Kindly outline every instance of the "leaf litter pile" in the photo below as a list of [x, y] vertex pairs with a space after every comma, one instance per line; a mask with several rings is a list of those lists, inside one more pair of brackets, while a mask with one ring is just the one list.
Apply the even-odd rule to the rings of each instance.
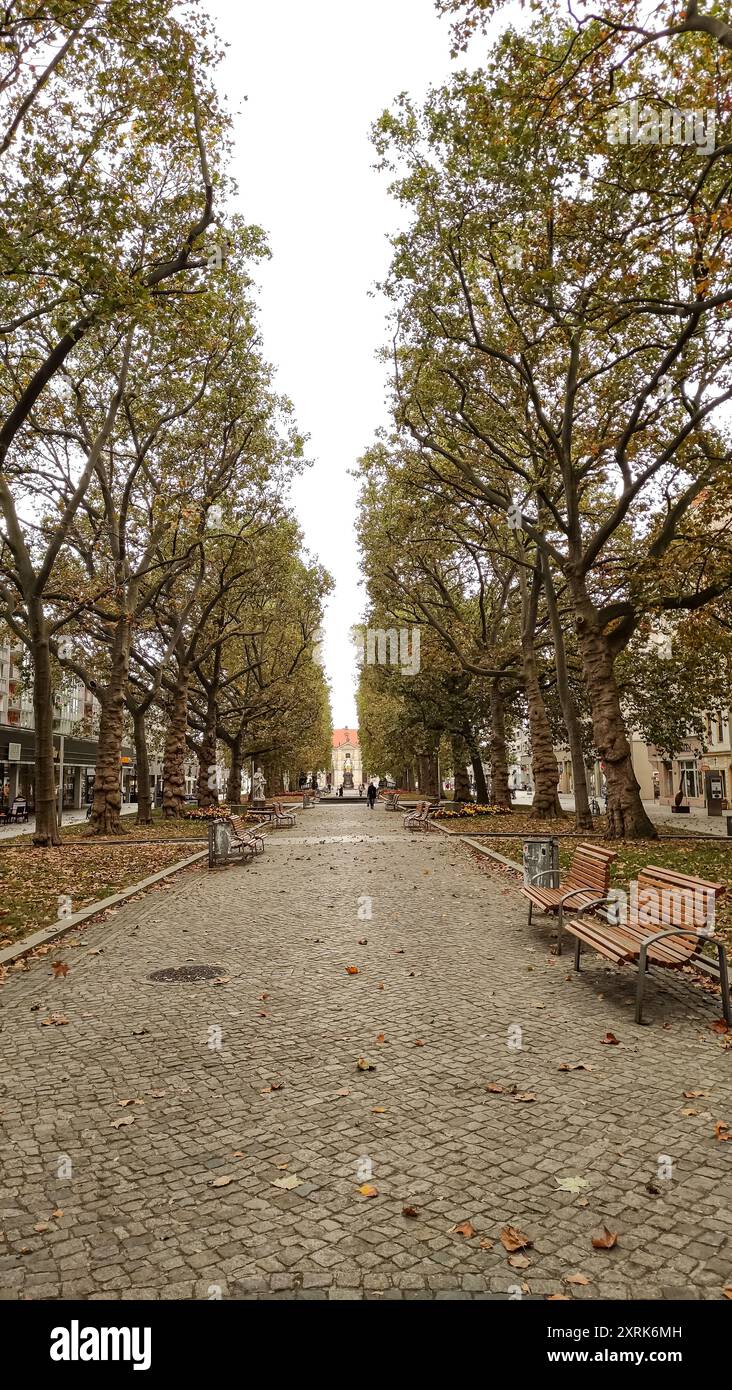
[[0, 857], [0, 946], [9, 946], [38, 930], [49, 926], [58, 920], [59, 896], [69, 895], [72, 913], [125, 889], [184, 858], [185, 851], [181, 846], [169, 844], [131, 845], [114, 845], [106, 843], [78, 846], [67, 844], [55, 849], [37, 849], [27, 836], [24, 845], [1, 848]]

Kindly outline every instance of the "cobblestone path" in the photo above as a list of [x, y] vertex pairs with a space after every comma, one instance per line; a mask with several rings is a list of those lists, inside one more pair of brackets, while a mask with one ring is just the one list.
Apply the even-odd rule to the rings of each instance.
[[[517, 894], [479, 872], [467, 849], [439, 834], [406, 836], [400, 817], [347, 802], [302, 813], [295, 828], [268, 836], [265, 854], [251, 866], [192, 872], [76, 936], [78, 942], [12, 975], [2, 990], [0, 1284], [4, 1298], [516, 1298], [565, 1292], [576, 1298], [719, 1297], [732, 1278], [732, 1144], [715, 1139], [715, 1122], [732, 1122], [731, 1056], [711, 1029], [720, 1005], [683, 981], [648, 983], [648, 1027], [632, 1023], [633, 977], [588, 958], [579, 977], [549, 951], [551, 933], [539, 920], [530, 927]], [[225, 983], [153, 983], [152, 972], [194, 964], [212, 964]], [[517, 1226], [533, 1243], [513, 1267], [498, 1237], [505, 1225]], [[618, 1234], [616, 1249], [594, 1250], [590, 1238], [604, 1226]], [[467, 1220], [477, 1233], [467, 1238], [452, 1229]], [[69, 975], [55, 977], [52, 961], [68, 963]], [[588, 1284], [564, 1284], [572, 1273], [587, 1276]], [[43, 1025], [55, 1013], [69, 1023]]]

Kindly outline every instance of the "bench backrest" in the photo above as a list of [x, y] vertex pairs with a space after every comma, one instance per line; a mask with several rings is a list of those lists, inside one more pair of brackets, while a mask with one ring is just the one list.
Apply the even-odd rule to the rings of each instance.
[[244, 818], [239, 815], [230, 815], [226, 818], [228, 824], [232, 827], [235, 833], [239, 838], [246, 839], [251, 838], [251, 829], [247, 824]]
[[12, 809], [12, 814], [14, 814], [21, 810], [25, 810], [27, 802], [23, 799], [18, 799], [13, 802]]
[[[720, 883], [681, 874], [661, 866], [649, 865], [638, 874], [637, 884], [633, 885], [630, 906], [630, 916], [634, 923], [651, 933], [677, 927], [713, 935], [716, 899], [725, 892], [725, 887]], [[689, 938], [679, 937], [678, 945], [688, 950]], [[668, 942], [673, 943], [675, 939], [669, 936]]]
[[609, 893], [610, 866], [617, 858], [617, 852], [587, 843], [580, 843], [575, 850], [565, 882], [567, 888], [586, 888], [598, 897], [607, 897]]

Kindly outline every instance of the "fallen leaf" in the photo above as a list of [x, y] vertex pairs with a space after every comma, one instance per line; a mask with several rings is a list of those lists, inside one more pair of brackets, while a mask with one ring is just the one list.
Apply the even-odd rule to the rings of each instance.
[[417, 1047], [423, 1047], [425, 1044], [423, 1040], [421, 1039], [417, 1039], [419, 1040], [415, 1040], [414, 1046]]
[[346, 1088], [339, 1088], [335, 1093], [336, 1097], [346, 1097], [351, 1094], [350, 1090]]
[[724, 1019], [720, 1020], [716, 1020], [711, 1026], [711, 1031], [717, 1034], [727, 1034], [731, 1029]]
[[715, 1138], [720, 1141], [732, 1141], [732, 1132], [727, 1122], [717, 1122], [714, 1127]]
[[230, 1175], [222, 1175], [212, 1180], [208, 1185], [214, 1188], [222, 1188], [228, 1186], [233, 1181], [233, 1177]]
[[359, 939], [357, 944], [358, 944], [362, 946], [367, 946], [368, 942], [367, 938], [361, 938]]
[[692, 1090], [688, 1091], [684, 1091], [682, 1095], [684, 1099], [694, 1099], [706, 1096], [708, 1093], [702, 1090]]
[[291, 1191], [303, 1184], [296, 1174], [292, 1174], [274, 1181], [273, 1185], [278, 1188], [287, 1191]]
[[603, 1227], [603, 1231], [600, 1235], [592, 1237], [592, 1248], [608, 1250], [614, 1248], [617, 1243], [618, 1237], [617, 1233], [610, 1232], [607, 1227]]
[[385, 1108], [380, 1106], [373, 1108], [371, 1113], [376, 1114], [385, 1114], [386, 1112]]
[[60, 962], [54, 962], [52, 966], [54, 978], [65, 977], [69, 972], [69, 967], [67, 964]]
[[451, 1229], [451, 1233], [461, 1234], [466, 1239], [472, 1239], [477, 1233], [469, 1220], [467, 1220], [457, 1224]]
[[377, 1197], [379, 1194], [378, 1190], [375, 1186], [365, 1183], [357, 1188], [359, 1194], [368, 1199]]
[[213, 979], [211, 982], [213, 986], [222, 986], [226, 985], [231, 982], [231, 977], [224, 976]]
[[69, 1024], [69, 1019], [61, 1014], [55, 1013], [41, 1021], [41, 1026], [61, 1026]]
[[611, 1032], [607, 1032], [601, 1040], [601, 1044], [612, 1045], [620, 1045], [618, 1038]]
[[510, 1253], [520, 1251], [533, 1246], [533, 1240], [521, 1232], [514, 1226], [507, 1225], [500, 1232], [499, 1239], [506, 1250]]
[[546, 1296], [546, 1301], [572, 1301], [571, 1296], [561, 1293], [557, 1293]]
[[508, 1263], [512, 1268], [525, 1269], [529, 1267], [531, 1262], [527, 1257], [519, 1254], [514, 1254], [509, 1256]]
[[586, 1286], [591, 1282], [588, 1276], [586, 1276], [580, 1273], [574, 1273], [564, 1277], [564, 1282], [571, 1285], [582, 1286]]
[[383, 991], [385, 987], [384, 982], [380, 982], [376, 985], [378, 989]]
[[57, 1209], [52, 1212], [52, 1217], [56, 1220], [60, 1220], [64, 1215], [64, 1211], [61, 1209]]
[[487, 1238], [482, 1238], [479, 1243], [479, 1248], [486, 1250], [492, 1249], [494, 1245], [494, 1241]]
[[93, 948], [86, 953], [91, 956], [97, 956], [102, 954], [104, 948]]
[[588, 1181], [579, 1176], [571, 1176], [555, 1180], [560, 1191], [561, 1190], [575, 1194], [589, 1187]]
[[592, 1071], [594, 1067], [590, 1064], [578, 1063], [565, 1063], [560, 1064], [558, 1068], [561, 1071], [568, 1072], [581, 1071]]
[[51, 1229], [47, 1223], [38, 1223], [33, 1228], [35, 1232], [40, 1233], [44, 1233]]
[[357, 1069], [360, 1071], [375, 1071], [376, 1067], [374, 1064], [370, 1064], [365, 1058], [358, 1058], [357, 1063]]
[[132, 1030], [132, 1036], [140, 1036], [149, 1034], [149, 1030], [145, 1027], [140, 1028]]
[[265, 1001], [269, 999], [269, 993], [266, 992], [260, 995], [260, 999], [261, 1001]]
[[358, 967], [352, 966], [347, 966], [346, 969], [346, 973], [351, 976], [358, 975], [360, 972]]
[[496, 1094], [504, 1094], [504, 1087], [498, 1083], [492, 1082], [487, 1085], [485, 1089], [488, 1092]]
[[732, 1300], [732, 1284], [728, 1284], [723, 1287], [722, 1292], [725, 1298]]
[[582, 1208], [585, 1208], [589, 1206], [589, 1201], [587, 1198], [583, 1198], [578, 1201], [577, 1205]]
[[127, 1115], [111, 1122], [112, 1127], [118, 1128], [123, 1126], [127, 1126], [135, 1123], [135, 1117], [131, 1115]]
[[402, 1215], [407, 1218], [413, 1219], [417, 1219], [420, 1214], [418, 1208], [411, 1206], [406, 1206], [402, 1208]]
[[537, 1099], [536, 1095], [532, 1093], [525, 1093], [517, 1092], [513, 1097], [516, 1102], [521, 1102], [526, 1103], [535, 1102]]
[[376, 1042], [379, 1044], [383, 1044], [386, 1041], [384, 1033], [379, 1033], [376, 1038]]
[[157, 1098], [162, 1098], [167, 1095], [167, 1091], [159, 1089], [155, 1089], [157, 1090], [152, 1090], [147, 1093], [150, 1097]]
[[233, 1156], [239, 1159], [247, 1156], [245, 1152], [237, 1150], [232, 1152], [232, 1156]]

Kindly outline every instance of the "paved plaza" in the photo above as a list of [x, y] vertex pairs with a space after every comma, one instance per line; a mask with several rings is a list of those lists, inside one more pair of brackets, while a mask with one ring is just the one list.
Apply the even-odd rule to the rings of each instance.
[[[715, 1123], [732, 1123], [731, 1053], [712, 1029], [720, 1004], [684, 979], [650, 978], [646, 1027], [633, 1024], [634, 977], [587, 957], [579, 977], [550, 951], [552, 932], [539, 918], [531, 927], [515, 889], [481, 871], [466, 847], [436, 832], [408, 837], [398, 816], [347, 801], [300, 813], [295, 829], [269, 834], [264, 855], [251, 865], [189, 872], [73, 938], [76, 942], [12, 974], [2, 991], [0, 1285], [5, 1299], [84, 1298], [369, 1298], [721, 1298], [732, 1277], [732, 1145], [715, 1138]], [[209, 981], [155, 983], [152, 973], [197, 964], [216, 967]], [[531, 1242], [510, 1258], [499, 1236], [510, 1225]], [[592, 1238], [605, 1228], [618, 1237], [613, 1249], [593, 1249]]]

